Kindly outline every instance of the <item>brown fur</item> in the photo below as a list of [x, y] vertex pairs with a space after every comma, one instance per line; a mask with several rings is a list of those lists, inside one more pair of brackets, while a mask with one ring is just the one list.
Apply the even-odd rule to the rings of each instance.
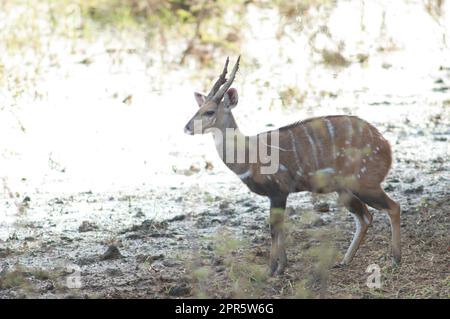
[[[379, 185], [384, 179], [388, 172], [391, 164], [391, 152], [389, 143], [384, 139], [376, 128], [362, 119], [352, 116], [328, 116], [312, 118], [283, 127], [279, 129], [280, 163], [286, 167], [287, 171], [280, 170], [275, 174], [270, 176], [261, 174], [260, 163], [247, 163], [252, 173], [250, 177], [242, 180], [253, 191], [259, 194], [268, 196], [273, 192], [289, 193], [303, 191], [326, 193], [348, 189], [354, 192]], [[330, 133], [325, 120], [331, 122], [333, 137]], [[335, 173], [328, 173], [328, 171], [320, 172], [324, 169], [333, 169]], [[351, 122], [352, 132], [348, 129]], [[309, 142], [309, 136], [314, 143]], [[304, 172], [299, 176], [298, 171]], [[313, 153], [317, 153], [314, 159]], [[295, 146], [291, 145], [294, 140]], [[350, 140], [350, 144], [345, 143]], [[230, 168], [233, 170], [233, 164]]]

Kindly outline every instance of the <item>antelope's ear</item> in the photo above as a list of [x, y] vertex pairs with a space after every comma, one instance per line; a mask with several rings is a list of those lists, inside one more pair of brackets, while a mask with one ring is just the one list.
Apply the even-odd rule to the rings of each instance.
[[206, 99], [206, 95], [205, 97], [203, 94], [196, 92], [194, 92], [194, 96], [199, 107], [201, 107], [204, 103]]
[[238, 94], [236, 89], [235, 88], [231, 88], [225, 93], [224, 100], [224, 104], [225, 108], [230, 109], [234, 108], [238, 103]]

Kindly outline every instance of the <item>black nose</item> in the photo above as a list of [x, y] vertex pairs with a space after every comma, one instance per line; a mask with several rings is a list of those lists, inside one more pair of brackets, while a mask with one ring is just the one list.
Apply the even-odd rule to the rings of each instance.
[[184, 131], [186, 134], [190, 135], [194, 134], [193, 133], [190, 127], [189, 128], [189, 124], [185, 126]]

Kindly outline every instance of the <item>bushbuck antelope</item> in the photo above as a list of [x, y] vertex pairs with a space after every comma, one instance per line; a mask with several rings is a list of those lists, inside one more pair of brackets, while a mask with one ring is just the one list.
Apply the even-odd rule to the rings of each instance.
[[[199, 109], [185, 127], [185, 132], [190, 135], [212, 132], [216, 143], [216, 147], [226, 166], [230, 169], [255, 193], [266, 196], [270, 199], [270, 224], [271, 236], [270, 271], [272, 275], [282, 273], [287, 263], [284, 241], [284, 220], [287, 197], [290, 193], [305, 191], [320, 193], [337, 192], [340, 201], [351, 213], [355, 219], [356, 229], [354, 236], [340, 265], [346, 265], [351, 262], [361, 243], [372, 220], [372, 215], [368, 210], [367, 205], [387, 212], [391, 222], [393, 263], [398, 264], [401, 259], [400, 236], [400, 206], [385, 193], [380, 185], [389, 171], [391, 164], [391, 150], [388, 142], [374, 126], [355, 116], [335, 115], [311, 118], [274, 130], [258, 134], [257, 136], [246, 136], [241, 133], [231, 111], [238, 104], [238, 94], [235, 88], [230, 88], [239, 66], [239, 57], [227, 81], [228, 58], [222, 73], [207, 96], [194, 93]], [[263, 171], [267, 162], [267, 156], [255, 156], [252, 152], [256, 147], [266, 148], [267, 154], [276, 155], [276, 169], [268, 173]], [[242, 160], [236, 160], [235, 155], [239, 158], [239, 152]]]

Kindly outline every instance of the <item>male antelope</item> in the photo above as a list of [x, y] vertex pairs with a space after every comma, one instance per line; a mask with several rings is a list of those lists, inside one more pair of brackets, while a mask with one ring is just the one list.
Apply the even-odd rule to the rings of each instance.
[[[358, 117], [339, 115], [310, 118], [278, 129], [253, 136], [246, 136], [241, 133], [231, 111], [238, 104], [238, 95], [236, 89], [230, 88], [239, 66], [239, 57], [229, 78], [225, 79], [228, 63], [228, 58], [222, 73], [207, 96], [195, 92], [199, 109], [185, 127], [185, 132], [190, 135], [212, 132], [216, 141], [216, 147], [226, 166], [239, 176], [252, 192], [269, 197], [270, 201], [270, 225], [272, 241], [270, 260], [270, 274], [282, 274], [287, 262], [284, 241], [283, 225], [287, 198], [290, 193], [304, 191], [319, 193], [337, 192], [341, 203], [351, 212], [355, 219], [356, 229], [353, 239], [341, 263], [343, 266], [350, 263], [358, 249], [372, 220], [372, 215], [368, 210], [367, 205], [377, 209], [387, 211], [391, 223], [393, 262], [397, 265], [401, 259], [400, 236], [400, 206], [387, 195], [380, 186], [391, 166], [391, 152], [389, 144], [375, 127]], [[271, 138], [265, 143], [258, 143], [271, 150], [267, 153], [279, 152], [277, 170], [270, 174], [262, 173], [263, 162], [261, 158], [250, 162], [251, 145], [264, 134]], [[235, 160], [234, 156], [244, 144], [245, 160], [240, 162]], [[230, 130], [235, 131], [231, 139]]]

